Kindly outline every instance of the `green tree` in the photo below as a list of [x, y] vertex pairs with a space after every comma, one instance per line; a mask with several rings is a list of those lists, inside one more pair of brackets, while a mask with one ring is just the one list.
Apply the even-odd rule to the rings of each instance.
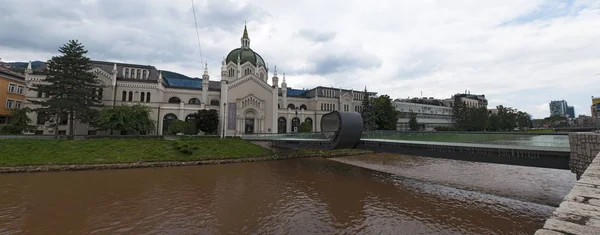
[[501, 121], [498, 115], [496, 114], [491, 114], [488, 119], [488, 130], [491, 131], [497, 131], [501, 130]]
[[372, 106], [375, 122], [376, 128], [379, 130], [397, 130], [397, 121], [400, 113], [396, 110], [392, 104], [392, 99], [386, 95], [382, 95], [377, 98], [373, 99]]
[[12, 111], [12, 115], [10, 118], [9, 124], [4, 125], [0, 127], [0, 134], [20, 135], [26, 132], [32, 131], [35, 127], [29, 124], [32, 120], [26, 114], [31, 110], [28, 108], [23, 108], [21, 109], [16, 109]]
[[467, 109], [466, 105], [462, 100], [460, 96], [456, 95], [454, 97], [453, 95], [452, 112], [454, 117], [455, 123], [456, 128], [460, 130], [460, 129], [464, 129], [464, 128], [468, 122], [467, 117]]
[[410, 112], [409, 115], [409, 127], [411, 131], [415, 131], [419, 130], [419, 126], [417, 121], [417, 117], [416, 113]]
[[367, 131], [376, 129], [377, 127], [376, 123], [375, 122], [375, 116], [371, 102], [366, 87], [365, 87], [363, 100], [362, 103], [362, 107], [361, 114], [363, 121], [363, 130]]
[[69, 120], [69, 133], [71, 140], [74, 136], [74, 121], [76, 120], [82, 123], [91, 123], [94, 113], [93, 107], [98, 107], [102, 106], [101, 101], [97, 95], [97, 91], [103, 88], [93, 73], [89, 71], [91, 69], [90, 59], [84, 55], [88, 52], [81, 43], [76, 40], [71, 40], [67, 43], [59, 48], [60, 56], [54, 56], [46, 64], [45, 70], [46, 78], [44, 83], [38, 83], [33, 85], [32, 90], [46, 94], [47, 99], [39, 100], [30, 100], [31, 103], [40, 105], [42, 107], [34, 110], [56, 117], [57, 123], [61, 113], [67, 111]]
[[168, 129], [169, 133], [174, 134], [183, 133], [188, 127], [189, 126], [188, 123], [182, 120], [180, 120], [176, 119], [178, 120], [173, 120]]
[[518, 111], [516, 113], [516, 119], [518, 126], [520, 129], [527, 128], [531, 128], [533, 125], [532, 120], [532, 116], [526, 112]]
[[211, 134], [216, 134], [218, 129], [219, 123], [219, 116], [216, 109], [211, 109], [209, 110], [199, 110], [195, 115], [197, 128], [204, 133]]
[[313, 131], [312, 130], [312, 124], [308, 122], [302, 122], [300, 126], [299, 132], [305, 133]]
[[509, 107], [505, 107], [502, 105], [498, 105], [497, 108], [498, 112], [498, 116], [500, 120], [500, 130], [503, 131], [510, 131], [514, 130], [517, 126], [516, 113], [514, 109]]
[[466, 109], [465, 122], [463, 123], [464, 127], [463, 129], [465, 130], [472, 131], [482, 131], [486, 130], [488, 121], [488, 112], [486, 107], [468, 107]]
[[151, 111], [149, 107], [140, 104], [136, 104], [132, 106], [123, 105], [101, 110], [96, 118], [91, 123], [91, 125], [97, 127], [101, 130], [111, 130], [111, 134], [113, 130], [126, 131], [149, 131], [154, 130], [155, 124], [150, 117], [150, 113]]

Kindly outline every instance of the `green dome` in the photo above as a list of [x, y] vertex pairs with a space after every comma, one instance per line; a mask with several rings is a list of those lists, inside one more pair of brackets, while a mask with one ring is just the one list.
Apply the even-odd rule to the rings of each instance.
[[228, 54], [226, 58], [226, 63], [228, 64], [230, 62], [237, 63], [238, 54], [240, 58], [240, 64], [245, 64], [243, 63], [249, 62], [253, 64], [253, 65], [257, 67], [261, 66], [265, 67], [265, 63], [261, 56], [260, 55], [249, 48], [238, 48], [233, 50]]

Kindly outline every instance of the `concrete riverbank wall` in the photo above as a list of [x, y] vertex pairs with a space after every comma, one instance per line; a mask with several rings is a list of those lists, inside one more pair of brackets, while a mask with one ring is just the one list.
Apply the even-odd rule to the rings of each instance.
[[570, 192], [548, 220], [544, 224], [543, 228], [536, 231], [535, 235], [576, 234], [600, 234], [600, 133], [573, 133], [569, 135], [571, 151], [570, 164], [571, 171], [577, 175], [578, 181]]

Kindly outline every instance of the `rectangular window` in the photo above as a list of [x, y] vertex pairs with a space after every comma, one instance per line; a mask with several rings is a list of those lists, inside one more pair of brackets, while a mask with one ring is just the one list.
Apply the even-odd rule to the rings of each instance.
[[66, 135], [66, 130], [59, 130], [58, 133], [58, 135]]
[[13, 100], [7, 99], [6, 102], [6, 108], [9, 109], [13, 109], [15, 105], [15, 101]]
[[20, 101], [15, 101], [15, 108], [18, 109], [22, 108], [23, 105], [21, 104], [24, 102]]
[[17, 85], [12, 83], [9, 83], [8, 90], [9, 93], [16, 93], [17, 91]]
[[8, 117], [4, 116], [3, 116], [1, 117], [0, 118], [0, 124], [7, 124], [8, 122]]
[[34, 133], [36, 135], [43, 135], [43, 130], [35, 130]]
[[97, 135], [97, 131], [95, 130], [89, 130], [88, 133], [88, 135]]
[[37, 96], [39, 98], [43, 97], [42, 96], [42, 92], [40, 91], [38, 91]]

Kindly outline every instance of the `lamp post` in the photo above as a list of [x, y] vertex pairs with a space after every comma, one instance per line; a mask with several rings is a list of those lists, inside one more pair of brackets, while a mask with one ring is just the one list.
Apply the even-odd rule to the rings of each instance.
[[224, 108], [223, 111], [224, 109], [224, 115], [222, 127], [223, 131], [222, 129], [222, 138], [225, 138], [225, 133], [226, 127], [225, 127], [227, 119], [227, 112], [226, 107], [227, 103], [225, 101], [223, 104]]

